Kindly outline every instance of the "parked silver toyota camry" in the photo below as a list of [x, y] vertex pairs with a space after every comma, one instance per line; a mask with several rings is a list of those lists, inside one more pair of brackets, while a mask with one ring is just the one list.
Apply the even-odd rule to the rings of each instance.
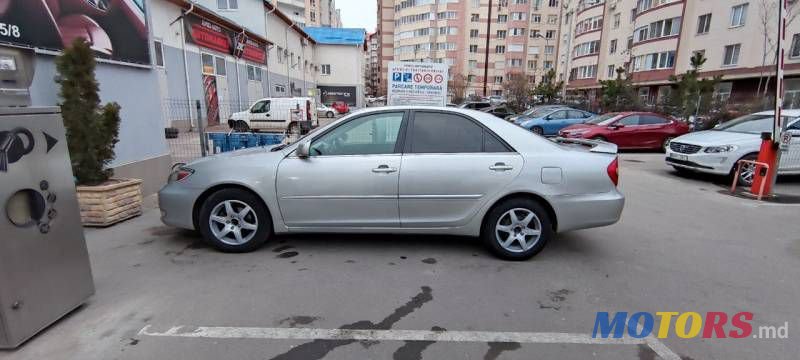
[[248, 149], [200, 159], [177, 169], [159, 195], [163, 223], [168, 225], [199, 230], [207, 241], [219, 250], [230, 252], [245, 252], [255, 250], [275, 234], [298, 233], [399, 233], [460, 235], [480, 237], [493, 253], [505, 259], [520, 260], [536, 255], [559, 232], [609, 225], [618, 222], [625, 200], [616, 187], [618, 179], [616, 145], [586, 140], [548, 140], [489, 114], [465, 109], [422, 107], [381, 107], [357, 112], [316, 130], [294, 144]]

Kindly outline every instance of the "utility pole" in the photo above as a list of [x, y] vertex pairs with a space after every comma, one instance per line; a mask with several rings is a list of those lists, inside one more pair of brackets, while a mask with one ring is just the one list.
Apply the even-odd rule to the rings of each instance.
[[488, 95], [488, 80], [489, 58], [490, 37], [491, 31], [491, 24], [493, 1], [489, 0], [488, 8], [487, 27], [486, 33], [485, 54], [484, 74], [483, 89], [483, 93], [486, 98]]

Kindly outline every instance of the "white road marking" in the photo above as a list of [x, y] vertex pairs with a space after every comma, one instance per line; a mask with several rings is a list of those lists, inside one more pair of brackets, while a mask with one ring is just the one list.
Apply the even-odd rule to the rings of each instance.
[[589, 334], [569, 333], [531, 332], [448, 331], [409, 330], [328, 329], [300, 328], [225, 327], [207, 327], [175, 326], [164, 332], [149, 331], [151, 326], [147, 325], [138, 332], [139, 336], [228, 339], [264, 339], [287, 340], [355, 340], [378, 341], [430, 341], [453, 342], [514, 342], [524, 344], [584, 344], [607, 345], [647, 345], [664, 360], [681, 360], [678, 356], [657, 339], [652, 336], [644, 339], [638, 339], [627, 336], [619, 339], [609, 338], [594, 338]]

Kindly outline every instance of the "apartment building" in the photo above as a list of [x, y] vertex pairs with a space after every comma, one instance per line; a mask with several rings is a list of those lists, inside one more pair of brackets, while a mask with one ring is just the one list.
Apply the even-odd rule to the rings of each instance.
[[[315, 27], [332, 27], [341, 28], [341, 22], [340, 13], [335, 4], [335, 0], [267, 0], [272, 4], [276, 6], [280, 11], [287, 15], [292, 22], [302, 27], [310, 26]], [[227, 0], [217, 0], [221, 2]]]
[[[702, 77], [722, 75], [722, 81], [717, 88], [717, 97], [734, 101], [746, 101], [755, 97], [761, 80], [762, 88], [767, 76], [774, 71], [775, 50], [771, 46], [776, 40], [777, 0], [576, 0], [566, 2], [561, 21], [561, 33], [558, 60], [558, 77], [567, 83], [567, 92], [595, 99], [600, 86], [599, 81], [616, 78], [616, 68], [626, 69], [639, 89], [639, 96], [645, 103], [655, 103], [669, 92], [669, 76], [685, 73], [690, 68], [690, 58], [697, 52], [702, 52], [708, 60], [699, 71]], [[800, 104], [800, 21], [793, 21], [787, 26], [786, 77], [787, 104], [794, 107]], [[796, 2], [791, 1], [791, 13], [797, 13], [800, 9]]]
[[366, 49], [364, 53], [364, 73], [365, 93], [368, 95], [377, 96], [381, 81], [379, 53], [380, 40], [377, 33], [374, 32], [367, 35], [366, 45]]
[[486, 95], [503, 95], [505, 82], [512, 76], [526, 76], [530, 82], [539, 82], [548, 70], [555, 67], [558, 43], [560, 0], [379, 0], [379, 19], [380, 55], [382, 63], [382, 77], [385, 79], [388, 61], [416, 61], [445, 63], [450, 66], [450, 76], [461, 74], [466, 77], [468, 85], [467, 94]]

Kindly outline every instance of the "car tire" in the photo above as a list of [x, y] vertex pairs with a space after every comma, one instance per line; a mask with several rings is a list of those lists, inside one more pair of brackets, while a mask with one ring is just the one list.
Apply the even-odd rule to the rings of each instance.
[[675, 137], [669, 136], [665, 138], [662, 143], [661, 149], [665, 154], [668, 150], [669, 144]]
[[[738, 181], [737, 185], [748, 187], [752, 185], [755, 173], [755, 166], [752, 164], [744, 164], [740, 172]], [[748, 154], [738, 160], [749, 160], [754, 161], [758, 159], [758, 154]], [[729, 178], [732, 183], [736, 174], [737, 166], [738, 161], [734, 165], [730, 173]]]
[[538, 254], [545, 246], [547, 242], [555, 236], [550, 215], [540, 203], [531, 199], [521, 198], [512, 198], [499, 204], [489, 211], [484, 219], [481, 236], [484, 243], [494, 255], [502, 259], [517, 261], [526, 260]]
[[212, 246], [220, 251], [234, 253], [242, 253], [254, 251], [263, 245], [272, 234], [272, 221], [266, 206], [259, 197], [245, 190], [234, 188], [229, 188], [217, 191], [208, 197], [203, 203], [198, 216], [198, 227], [205, 241]]
[[609, 141], [605, 138], [601, 136], [594, 136], [596, 137], [592, 137], [591, 140], [601, 141], [605, 142], [607, 142]]
[[326, 117], [329, 118], [334, 118], [335, 115], [334, 114], [332, 111], [328, 111], [326, 114]]
[[541, 136], [545, 135], [543, 134], [543, 130], [542, 128], [538, 126], [535, 126], [531, 128], [531, 131], [536, 134]]

